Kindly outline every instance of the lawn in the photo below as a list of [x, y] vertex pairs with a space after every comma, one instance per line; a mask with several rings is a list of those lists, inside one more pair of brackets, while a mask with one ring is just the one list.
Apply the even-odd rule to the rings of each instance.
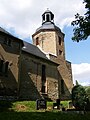
[[[83, 114], [85, 115], [74, 113], [68, 112], [70, 113], [59, 111], [61, 110], [53, 110], [52, 108], [52, 104], [54, 103], [50, 102], [47, 102], [47, 109], [45, 110], [36, 110], [36, 102], [34, 101], [24, 101], [10, 102], [6, 101], [6, 102], [1, 101], [0, 104], [0, 120], [6, 120], [4, 119], [9, 120], [90, 120], [90, 115], [89, 113]], [[65, 104], [66, 106], [66, 101]], [[64, 102], [63, 103], [64, 105]]]

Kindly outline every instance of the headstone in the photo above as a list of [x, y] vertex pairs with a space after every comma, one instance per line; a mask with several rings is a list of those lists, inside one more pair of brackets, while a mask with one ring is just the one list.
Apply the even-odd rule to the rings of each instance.
[[60, 109], [60, 99], [56, 99], [56, 103], [53, 103], [53, 110], [55, 108]]
[[42, 109], [47, 109], [47, 103], [45, 99], [37, 99], [36, 102], [36, 108], [37, 110]]
[[62, 111], [65, 111], [65, 108], [63, 106]]
[[73, 106], [72, 102], [69, 102], [68, 108], [73, 108]]

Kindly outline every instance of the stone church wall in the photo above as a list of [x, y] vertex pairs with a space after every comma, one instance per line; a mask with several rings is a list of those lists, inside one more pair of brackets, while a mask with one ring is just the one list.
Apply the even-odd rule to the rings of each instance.
[[[56, 51], [56, 42], [54, 38], [55, 38], [55, 32], [54, 31], [50, 31], [44, 30], [43, 34], [42, 32], [37, 34], [37, 35], [34, 36], [33, 34], [33, 44], [36, 45], [36, 40], [38, 37], [39, 45], [42, 49], [43, 51], [47, 53], [51, 53], [55, 55], [57, 54]], [[48, 38], [49, 38], [49, 39], [48, 40]], [[49, 43], [49, 44], [48, 45], [48, 43]]]
[[[55, 57], [51, 58], [54, 59], [52, 60], [58, 63], [59, 64], [60, 64], [58, 67], [59, 74], [61, 75], [61, 79], [60, 82], [61, 86], [60, 91], [61, 99], [64, 100], [71, 99], [71, 93], [73, 86], [72, 74], [71, 67], [71, 63], [67, 61], [66, 61], [58, 56], [59, 57]], [[63, 84], [62, 82], [63, 80]]]
[[19, 71], [19, 64], [20, 48], [20, 42], [15, 41], [13, 38], [6, 35], [2, 36], [4, 35], [0, 35], [0, 96], [4, 95], [5, 96], [17, 96], [18, 92], [18, 87]]
[[[41, 98], [49, 99], [53, 100], [59, 98], [58, 85], [58, 76], [57, 65], [53, 63], [38, 57], [36, 57], [32, 55], [25, 52], [23, 52], [22, 54], [21, 61], [22, 59], [21, 64], [21, 74], [20, 91], [20, 98], [23, 99], [35, 100]], [[45, 65], [46, 67], [46, 74], [45, 72], [46, 76], [45, 91], [45, 92], [44, 94], [41, 90], [42, 84], [42, 65]]]

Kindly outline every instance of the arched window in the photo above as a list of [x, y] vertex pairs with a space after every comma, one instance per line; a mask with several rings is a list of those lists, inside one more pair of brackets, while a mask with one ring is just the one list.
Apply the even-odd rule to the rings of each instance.
[[49, 14], [47, 14], [46, 17], [46, 21], [49, 22], [50, 21]]

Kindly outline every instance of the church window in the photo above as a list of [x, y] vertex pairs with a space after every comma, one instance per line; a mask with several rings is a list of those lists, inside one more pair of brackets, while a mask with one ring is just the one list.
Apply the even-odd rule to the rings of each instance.
[[39, 38], [37, 36], [36, 41], [36, 45], [39, 45]]
[[47, 14], [46, 17], [46, 21], [49, 22], [50, 21], [49, 17], [49, 14]]
[[59, 51], [59, 55], [62, 55], [62, 51], [60, 49]]
[[64, 80], [61, 80], [61, 94], [65, 94], [64, 85]]
[[58, 37], [59, 41], [59, 45], [61, 45], [61, 37]]
[[45, 88], [46, 90], [46, 84], [45, 86], [46, 82], [46, 66], [44, 65], [42, 65], [42, 76], [41, 81], [42, 79], [42, 85], [41, 92], [44, 93], [46, 92]]
[[0, 75], [3, 75], [8, 76], [8, 68], [9, 62], [8, 61], [4, 62], [6, 61], [0, 59]]
[[11, 39], [8, 39], [8, 45], [11, 46]]
[[3, 71], [3, 67], [4, 61], [0, 59], [0, 73], [4, 72]]
[[8, 74], [8, 68], [9, 62], [7, 62], [9, 61], [5, 62], [5, 70], [4, 71], [6, 77]]
[[5, 45], [11, 46], [11, 39], [5, 38], [4, 40], [4, 44], [7, 44]]
[[4, 43], [5, 44], [9, 43], [8, 42], [8, 40], [5, 36]]

